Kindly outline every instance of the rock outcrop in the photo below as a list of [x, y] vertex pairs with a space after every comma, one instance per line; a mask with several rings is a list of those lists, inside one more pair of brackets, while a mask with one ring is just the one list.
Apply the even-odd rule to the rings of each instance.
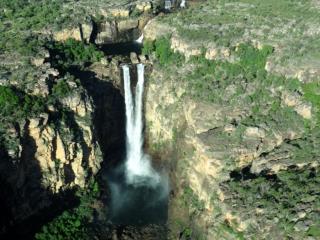
[[[150, 151], [157, 156], [161, 157], [165, 164], [169, 166], [171, 178], [174, 184], [170, 211], [173, 229], [176, 220], [181, 218], [183, 210], [175, 210], [183, 208], [182, 199], [189, 199], [188, 216], [193, 220], [186, 220], [185, 225], [191, 225], [194, 231], [199, 231], [205, 239], [234, 239], [221, 228], [225, 223], [241, 234], [249, 229], [255, 221], [255, 217], [251, 215], [242, 220], [244, 213], [240, 211], [234, 212], [229, 200], [231, 194], [222, 186], [233, 179], [233, 175], [238, 171], [249, 171], [248, 175], [253, 178], [267, 173], [274, 176], [293, 167], [301, 168], [318, 166], [319, 162], [311, 156], [303, 156], [304, 153], [300, 153], [300, 146], [312, 145], [318, 141], [311, 137], [306, 140], [304, 121], [314, 119], [312, 104], [306, 102], [298, 93], [293, 94], [280, 89], [281, 106], [278, 113], [259, 123], [253, 123], [239, 124], [245, 119], [249, 119], [253, 114], [247, 104], [242, 104], [240, 96], [237, 103], [227, 105], [223, 103], [211, 103], [190, 97], [189, 84], [179, 78], [187, 69], [167, 66], [166, 70], [155, 63], [155, 65], [147, 86], [146, 107], [147, 138], [149, 142]], [[173, 49], [180, 48], [179, 53], [185, 53], [176, 39], [171, 41]], [[268, 229], [275, 223], [269, 223], [270, 225], [261, 231], [262, 239], [268, 235]], [[288, 107], [294, 111], [292, 120], [285, 115]], [[154, 35], [149, 29], [145, 35], [157, 38], [159, 35]], [[228, 97], [227, 91], [230, 86], [225, 88], [224, 97]], [[249, 85], [245, 94], [251, 94]], [[193, 52], [188, 49], [186, 55]], [[225, 57], [229, 57], [229, 53], [224, 53]], [[186, 191], [186, 187], [192, 189]], [[216, 55], [211, 58], [216, 59]]]
[[65, 98], [61, 99], [65, 113], [65, 116], [61, 118], [57, 114], [58, 109], [51, 107], [47, 113], [42, 113], [39, 117], [28, 119], [19, 123], [20, 124], [12, 128], [12, 133], [16, 137], [15, 141], [20, 145], [16, 148], [13, 148], [7, 152], [3, 149], [1, 151], [2, 158], [0, 166], [1, 176], [5, 176], [2, 183], [5, 188], [4, 193], [7, 197], [5, 201], [11, 216], [10, 225], [18, 224], [49, 207], [61, 196], [66, 192], [71, 191], [78, 187], [82, 188], [86, 186], [90, 177], [94, 176], [100, 168], [102, 159], [102, 155], [99, 144], [94, 136], [93, 121], [93, 106], [91, 100], [85, 92], [80, 90], [75, 86], [73, 94]]

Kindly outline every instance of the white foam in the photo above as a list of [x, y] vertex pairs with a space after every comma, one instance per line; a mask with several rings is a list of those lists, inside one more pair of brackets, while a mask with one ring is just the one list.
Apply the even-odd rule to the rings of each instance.
[[143, 103], [144, 81], [144, 64], [137, 64], [138, 76], [138, 80], [137, 84], [134, 99], [132, 93], [129, 67], [126, 65], [123, 66], [124, 84], [125, 99], [126, 111], [126, 145], [127, 149], [125, 166], [126, 172], [126, 177], [127, 183], [137, 185], [142, 185], [157, 186], [160, 182], [160, 176], [152, 167], [150, 161], [150, 157], [144, 153], [143, 148], [144, 139], [143, 134]]

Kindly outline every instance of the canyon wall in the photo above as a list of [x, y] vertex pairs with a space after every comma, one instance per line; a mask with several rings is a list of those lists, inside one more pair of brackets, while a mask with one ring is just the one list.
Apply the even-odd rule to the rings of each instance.
[[[306, 219], [307, 211], [314, 212], [315, 202], [311, 203], [309, 211], [302, 207], [304, 203], [297, 203], [289, 216], [284, 217], [282, 210], [275, 211], [271, 206], [262, 203], [265, 193], [278, 199], [278, 204], [282, 206], [283, 192], [268, 193], [277, 184], [286, 186], [285, 175], [290, 180], [294, 174], [303, 174], [318, 168], [319, 164], [313, 143], [318, 142], [317, 126], [309, 136], [305, 123], [316, 124], [315, 107], [303, 96], [301, 88], [295, 92], [283, 86], [277, 88], [272, 84], [264, 86], [269, 96], [262, 102], [258, 99], [252, 104], [245, 99], [259, 88], [260, 82], [246, 82], [234, 76], [230, 85], [227, 75], [234, 73], [222, 72], [221, 78], [214, 82], [214, 76], [202, 80], [216, 83], [212, 88], [221, 89], [210, 93], [218, 99], [208, 97], [210, 101], [204, 100], [206, 91], [199, 92], [196, 98], [192, 89], [192, 82], [203, 76], [209, 76], [211, 69], [194, 77], [192, 72], [197, 71], [197, 64], [222, 61], [222, 66], [232, 66], [242, 60], [236, 57], [240, 44], [227, 48], [212, 48], [213, 43], [204, 45], [199, 41], [192, 42], [185, 40], [171, 24], [159, 17], [150, 21], [143, 32], [147, 40], [156, 41], [155, 48], [159, 39], [167, 38], [172, 52], [180, 53], [186, 58], [165, 64], [161, 63], [161, 52], [151, 53], [150, 57], [154, 63], [152, 73], [148, 81], [146, 100], [146, 118], [148, 146], [152, 154], [159, 157], [171, 172], [172, 194], [170, 202], [169, 221], [173, 236], [191, 236], [197, 239], [240, 239], [244, 237], [250, 239], [258, 234], [258, 239], [283, 238], [288, 234], [295, 239], [301, 239], [316, 223]], [[280, 108], [274, 113], [267, 113], [267, 108], [279, 100]], [[264, 190], [250, 189], [252, 181], [259, 189], [265, 186]], [[248, 42], [258, 51], [264, 47]], [[268, 59], [275, 59], [279, 51], [275, 48], [275, 52]], [[295, 235], [282, 229], [283, 223], [287, 229], [291, 228]], [[261, 68], [269, 71], [269, 60]], [[311, 82], [313, 77], [306, 79], [300, 78], [300, 82]], [[306, 153], [304, 149], [310, 148], [315, 155]], [[238, 87], [247, 89], [236, 95]], [[226, 86], [220, 88], [219, 83], [226, 81]], [[253, 104], [258, 104], [258, 110], [251, 109]], [[168, 62], [174, 53], [168, 53]], [[293, 197], [283, 201], [294, 202]], [[246, 206], [247, 202], [255, 202], [250, 206]], [[193, 56], [198, 56], [201, 60], [194, 59]], [[245, 191], [253, 191], [252, 195]], [[288, 78], [287, 82], [295, 80]], [[216, 69], [220, 70], [218, 63]]]

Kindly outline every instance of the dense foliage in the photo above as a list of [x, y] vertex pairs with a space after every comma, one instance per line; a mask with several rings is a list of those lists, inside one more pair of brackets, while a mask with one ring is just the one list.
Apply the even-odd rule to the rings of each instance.
[[175, 53], [171, 48], [171, 45], [169, 39], [165, 37], [163, 37], [153, 41], [146, 41], [142, 50], [143, 54], [147, 54], [148, 55], [152, 53], [154, 51], [156, 56], [159, 61], [160, 65], [164, 66], [168, 65], [173, 64], [177, 66], [181, 66], [181, 64], [185, 61], [184, 56], [179, 53]]
[[43, 98], [35, 96], [28, 95], [15, 89], [11, 87], [4, 86], [0, 86], [0, 115], [1, 121], [17, 120], [34, 115], [36, 115], [44, 111], [45, 107], [45, 102]]
[[73, 39], [69, 39], [63, 43], [57, 42], [52, 43], [47, 46], [50, 51], [52, 64], [55, 68], [66, 70], [72, 66], [82, 66], [90, 62], [100, 61], [104, 55], [102, 51], [98, 50], [92, 43], [88, 45], [80, 41], [79, 41]]
[[89, 222], [91, 218], [93, 213], [93, 209], [91, 206], [95, 198], [99, 196], [99, 188], [97, 182], [92, 182], [88, 188], [88, 189], [79, 191], [78, 194], [80, 198], [80, 202], [79, 206], [73, 209], [64, 211], [61, 215], [56, 218], [51, 222], [42, 227], [41, 232], [37, 233], [35, 237], [36, 240], [85, 240], [90, 239], [88, 231], [89, 226]]
[[37, 1], [35, 0], [13, 0], [9, 1], [0, 1], [0, 9], [4, 9], [2, 17], [4, 21], [14, 21], [16, 30], [36, 29], [40, 29], [44, 27], [48, 24], [59, 21], [64, 21], [65, 19], [60, 16], [62, 7], [64, 2], [65, 1], [59, 0], [52, 1], [48, 0]]

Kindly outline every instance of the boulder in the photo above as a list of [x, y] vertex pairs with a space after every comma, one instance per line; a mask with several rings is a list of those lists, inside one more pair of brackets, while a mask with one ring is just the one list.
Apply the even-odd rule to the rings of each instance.
[[139, 62], [137, 55], [135, 52], [131, 52], [130, 55], [130, 59], [133, 64], [138, 64]]
[[125, 20], [119, 21], [117, 27], [118, 25], [118, 31], [120, 32], [125, 31], [139, 27], [138, 26], [138, 20], [132, 19], [128, 19], [130, 20]]

